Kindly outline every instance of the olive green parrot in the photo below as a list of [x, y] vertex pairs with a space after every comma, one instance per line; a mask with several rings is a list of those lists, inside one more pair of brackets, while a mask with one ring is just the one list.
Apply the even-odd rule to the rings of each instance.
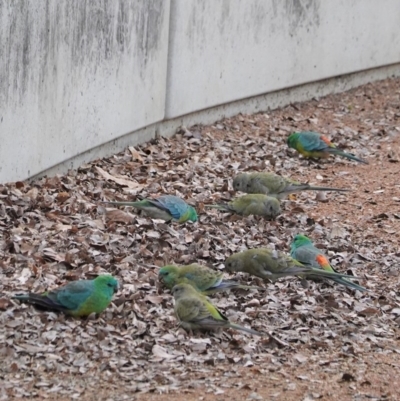
[[348, 277], [354, 278], [356, 277], [334, 272], [327, 271], [309, 266], [304, 265], [291, 257], [279, 251], [273, 250], [266, 248], [256, 248], [236, 253], [232, 255], [225, 260], [225, 266], [229, 272], [245, 272], [252, 275], [273, 281], [286, 276], [295, 276], [306, 277], [310, 275], [328, 279], [333, 279], [339, 277]]
[[199, 292], [192, 286], [186, 283], [184, 283], [175, 285], [171, 290], [175, 300], [174, 311], [182, 327], [187, 331], [196, 330], [215, 330], [221, 328], [231, 328], [249, 333], [255, 335], [261, 336], [265, 335], [253, 330], [230, 322], [227, 317], [220, 312], [208, 299], [208, 298]]
[[176, 285], [182, 283], [189, 283], [199, 291], [207, 294], [234, 289], [253, 289], [266, 290], [261, 287], [241, 285], [241, 284], [235, 281], [223, 279], [223, 272], [217, 271], [205, 266], [195, 263], [183, 266], [168, 265], [161, 268], [158, 273], [159, 279], [167, 288], [171, 289]]
[[264, 172], [254, 172], [252, 173], [241, 173], [236, 176], [233, 181], [233, 187], [235, 191], [239, 191], [251, 194], [263, 194], [281, 199], [282, 199], [292, 193], [308, 190], [346, 192], [350, 190], [344, 189], [312, 186], [307, 183], [301, 183], [272, 173]]
[[205, 205], [206, 207], [215, 208], [220, 210], [238, 214], [243, 216], [256, 215], [261, 216], [268, 219], [273, 219], [278, 216], [281, 212], [280, 204], [279, 200], [273, 197], [262, 194], [249, 194], [237, 198], [226, 204], [216, 205]]

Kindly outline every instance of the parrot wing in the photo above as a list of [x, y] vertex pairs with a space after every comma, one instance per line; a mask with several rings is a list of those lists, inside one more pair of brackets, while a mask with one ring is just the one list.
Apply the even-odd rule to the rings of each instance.
[[176, 306], [176, 312], [180, 320], [184, 322], [193, 323], [197, 321], [200, 314], [201, 314], [202, 304], [201, 300], [191, 297], [189, 298], [182, 298], [177, 301]]
[[186, 212], [188, 208], [188, 206], [185, 201], [175, 196], [171, 195], [163, 195], [156, 199], [149, 200], [150, 203], [159, 208], [171, 214], [174, 219], [179, 220], [182, 214]]
[[[292, 257], [302, 263], [316, 268], [323, 268], [317, 259], [318, 255], [322, 255], [323, 256], [321, 252], [315, 247], [311, 245], [306, 245], [298, 247], [291, 255]], [[330, 265], [328, 261], [327, 260], [328, 265]]]
[[319, 135], [306, 135], [310, 133], [305, 133], [300, 137], [299, 141], [300, 141], [303, 148], [307, 151], [325, 151], [330, 146], [324, 141], [323, 141]]
[[78, 308], [93, 294], [94, 288], [92, 281], [86, 281], [80, 280], [78, 281], [72, 282], [63, 287], [56, 289], [48, 294], [48, 298], [50, 298], [53, 302], [57, 302], [65, 308], [69, 310], [74, 310]]
[[265, 188], [268, 188], [268, 193], [273, 194], [279, 194], [284, 191], [288, 183], [286, 179], [283, 177], [278, 175], [274, 175], [270, 174], [272, 175], [265, 175], [261, 180], [261, 184], [263, 184]]
[[228, 320], [218, 309], [204, 298], [196, 297], [181, 298], [177, 303], [177, 314], [180, 320], [203, 328], [214, 328], [221, 327], [227, 324]]
[[191, 282], [193, 282], [200, 291], [204, 291], [211, 288], [218, 287], [222, 281], [223, 277], [223, 273], [216, 271], [204, 266], [196, 264], [192, 264], [181, 268], [182, 276]]

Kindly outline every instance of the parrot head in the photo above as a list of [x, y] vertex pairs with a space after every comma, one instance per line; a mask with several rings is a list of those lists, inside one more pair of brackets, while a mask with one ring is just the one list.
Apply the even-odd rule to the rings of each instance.
[[296, 147], [299, 137], [299, 133], [292, 133], [287, 139], [287, 145], [292, 148], [296, 149]]
[[187, 205], [187, 208], [185, 212], [181, 214], [180, 218], [177, 220], [181, 223], [188, 221], [197, 222], [198, 220], [198, 216], [196, 211], [194, 207]]
[[187, 283], [176, 284], [172, 289], [172, 294], [176, 300], [178, 299], [194, 293], [199, 294], [197, 290], [191, 285]]
[[243, 259], [241, 253], [236, 253], [227, 258], [224, 263], [226, 268], [229, 272], [234, 272], [243, 271], [243, 264], [244, 266]]
[[118, 291], [119, 284], [118, 283], [117, 279], [110, 275], [99, 275], [94, 281], [95, 286], [99, 288], [106, 293], [111, 296], [116, 292]]
[[291, 251], [296, 250], [298, 247], [303, 246], [308, 244], [312, 244], [312, 241], [306, 236], [301, 234], [297, 234], [294, 238], [291, 245]]
[[250, 183], [249, 182], [249, 178], [248, 174], [244, 173], [241, 173], [236, 176], [233, 181], [233, 187], [235, 191], [239, 191], [246, 192]]
[[192, 221], [193, 222], [197, 222], [198, 220], [198, 216], [196, 211], [194, 207], [190, 206], [189, 205], [188, 212], [188, 216], [189, 214], [188, 220]]
[[158, 276], [160, 281], [163, 282], [166, 287], [171, 288], [173, 287], [177, 279], [178, 267], [173, 265], [166, 265], [159, 270]]

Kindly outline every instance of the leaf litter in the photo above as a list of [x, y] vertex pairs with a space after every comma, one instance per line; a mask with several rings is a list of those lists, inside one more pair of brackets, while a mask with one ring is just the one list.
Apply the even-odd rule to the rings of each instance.
[[[400, 142], [400, 79], [389, 79], [346, 92], [264, 113], [227, 118], [210, 126], [182, 127], [172, 139], [161, 138], [129, 149], [110, 158], [97, 160], [65, 175], [0, 185], [0, 359], [1, 399], [43, 397], [95, 399], [100, 388], [113, 399], [134, 399], [134, 395], [203, 390], [204, 399], [214, 399], [244, 391], [247, 399], [285, 399], [288, 393], [303, 399], [334, 398], [332, 391], [342, 400], [392, 396], [379, 372], [392, 371], [399, 352], [400, 296], [399, 205], [400, 193], [398, 157]], [[160, 265], [198, 262], [222, 271], [224, 259], [236, 251], [264, 246], [287, 252], [292, 238], [297, 233], [306, 233], [325, 251], [336, 269], [356, 276], [370, 291], [361, 293], [323, 282], [309, 282], [305, 289], [297, 278], [281, 280], [272, 284], [240, 274], [230, 277], [250, 285], [264, 286], [266, 291], [242, 290], [213, 295], [213, 301], [232, 321], [270, 334], [269, 338], [258, 338], [230, 330], [190, 335], [179, 327], [173, 314], [172, 296], [158, 284], [157, 273]], [[230, 201], [234, 196], [232, 178], [241, 171], [270, 171], [315, 185], [328, 185], [353, 189], [347, 194], [302, 192], [295, 199], [283, 201], [283, 214], [271, 222], [252, 216], [244, 218], [204, 209], [204, 204]], [[13, 293], [29, 291], [40, 292], [79, 278], [89, 279], [106, 272], [116, 275], [122, 285], [111, 306], [101, 315], [79, 320], [9, 301]], [[150, 219], [129, 207], [105, 207], [102, 200], [133, 200], [136, 195], [151, 197], [166, 193], [181, 196], [199, 211], [199, 222], [180, 225]], [[290, 131], [313, 130], [326, 134], [338, 145], [370, 162], [367, 167], [337, 157], [318, 163], [304, 159], [286, 146], [285, 140]]]

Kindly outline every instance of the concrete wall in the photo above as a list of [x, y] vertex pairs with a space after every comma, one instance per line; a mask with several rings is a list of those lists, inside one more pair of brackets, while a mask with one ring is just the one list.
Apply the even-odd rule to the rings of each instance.
[[36, 174], [85, 151], [164, 118], [167, 62], [169, 15], [169, 0], [1, 0], [0, 5], [0, 154], [0, 182], [23, 179]]
[[166, 117], [171, 118], [218, 105], [322, 79], [399, 62], [400, 58], [400, 0], [218, 0], [189, 1], [185, 0], [173, 0], [171, 4], [171, 22]]
[[[153, 138], [157, 133], [170, 136], [180, 124], [205, 123], [242, 111], [250, 112], [283, 105], [291, 101], [346, 89], [371, 80], [400, 74], [400, 4], [398, 0], [191, 0], [1, 0], [0, 5], [0, 161], [0, 182], [20, 180], [39, 174], [61, 172], [97, 157], [107, 156], [130, 145]], [[350, 73], [349, 78], [328, 79]], [[350, 74], [362, 70], [363, 74]]]

